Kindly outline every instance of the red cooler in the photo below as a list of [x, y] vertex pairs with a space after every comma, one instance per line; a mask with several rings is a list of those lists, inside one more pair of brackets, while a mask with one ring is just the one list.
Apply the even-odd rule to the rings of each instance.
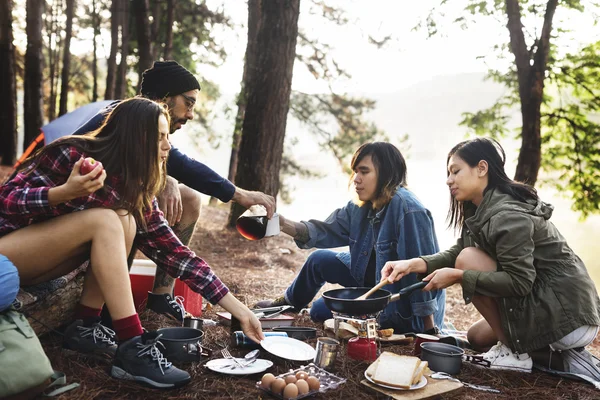
[[[143, 311], [146, 303], [148, 292], [152, 290], [156, 268], [156, 264], [149, 260], [135, 259], [130, 271], [130, 277], [135, 307], [139, 312]], [[202, 296], [192, 290], [184, 283], [177, 278], [174, 289], [174, 295], [184, 297], [183, 303], [186, 311], [197, 317], [201, 316], [202, 312]]]

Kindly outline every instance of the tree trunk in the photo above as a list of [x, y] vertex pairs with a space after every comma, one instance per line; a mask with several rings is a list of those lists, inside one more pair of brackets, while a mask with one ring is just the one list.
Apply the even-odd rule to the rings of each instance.
[[72, 35], [75, 0], [66, 0], [66, 20], [65, 41], [63, 51], [63, 61], [61, 77], [61, 93], [59, 111], [59, 116], [67, 113], [67, 109], [69, 90], [70, 68], [70, 58], [71, 60], [70, 46]]
[[173, 28], [175, 11], [175, 4], [174, 0], [167, 0], [167, 16], [165, 38], [165, 44], [163, 58], [165, 60], [170, 60], [172, 57], [173, 32]]
[[15, 49], [13, 43], [12, 20], [12, 0], [0, 1], [0, 88], [2, 88], [3, 94], [0, 98], [0, 157], [1, 161], [0, 165], [5, 165], [12, 166], [16, 160], [17, 140], [17, 119], [16, 96], [15, 53]]
[[119, 17], [121, 16], [120, 9], [121, 0], [113, 0], [111, 6], [111, 48], [108, 60], [107, 61], [107, 70], [106, 87], [104, 97], [105, 100], [115, 99], [116, 69], [117, 71], [116, 57], [118, 52], [119, 42], [119, 28], [120, 22]]
[[134, 8], [133, 10], [136, 23], [136, 31], [139, 57], [138, 64], [138, 90], [141, 86], [143, 72], [152, 66], [152, 57], [150, 33], [150, 27], [148, 15], [148, 0], [134, 0], [133, 3]]
[[261, 0], [248, 0], [248, 37], [242, 81], [237, 103], [238, 109], [233, 133], [228, 176], [228, 180], [234, 183], [238, 162], [238, 154], [246, 105], [245, 83], [247, 79], [249, 65], [254, 65], [255, 60], [252, 58], [256, 56], [256, 44], [257, 34], [260, 24], [260, 20]]
[[[279, 177], [291, 90], [293, 67], [296, 51], [296, 43], [298, 34], [299, 0], [288, 1], [265, 1], [260, 4], [260, 22], [256, 38], [255, 57], [246, 60], [248, 64], [246, 80], [244, 84], [247, 102], [242, 127], [242, 135], [238, 157], [238, 166], [235, 182], [241, 189], [258, 190], [276, 197], [279, 190]], [[233, 226], [237, 218], [243, 211], [243, 207], [233, 203], [229, 218], [229, 226]], [[248, 41], [254, 40], [249, 36]]]
[[121, 58], [118, 69], [115, 93], [115, 99], [122, 99], [127, 97], [127, 81], [126, 77], [128, 68], [127, 61], [127, 57], [129, 53], [129, 18], [130, 20], [129, 12], [130, 8], [129, 1], [124, 0], [120, 2], [121, 8], [120, 6], [121, 36]]
[[521, 145], [514, 179], [535, 186], [541, 163], [541, 108], [544, 92], [544, 82], [547, 66], [553, 17], [559, 0], [551, 0], [547, 2], [542, 30], [534, 53], [527, 48], [521, 17], [520, 5], [518, 0], [506, 0], [506, 12], [508, 19], [507, 27], [509, 31], [511, 52], [514, 54], [517, 71], [522, 118]]
[[44, 2], [36, 0], [27, 0], [26, 5], [26, 24], [27, 46], [25, 58], [24, 89], [24, 151], [30, 142], [36, 138], [43, 123], [42, 106], [42, 65], [43, 61], [42, 52], [42, 18]]
[[160, 27], [162, 18], [162, 0], [155, 0], [153, 4], [152, 11], [152, 23], [150, 27], [150, 35], [152, 46], [151, 45], [152, 55], [152, 60], [157, 60], [160, 49], [159, 36]]
[[92, 67], [93, 83], [92, 102], [96, 102], [98, 99], [98, 82], [97, 59], [97, 36], [99, 36], [100, 27], [99, 12], [98, 12], [96, 0], [92, 0], [92, 12], [93, 36], [93, 58]]
[[51, 121], [56, 117], [56, 100], [57, 96], [56, 89], [56, 82], [58, 78], [56, 74], [58, 61], [57, 55], [59, 51], [60, 38], [57, 19], [58, 19], [59, 9], [60, 5], [56, 1], [52, 1], [52, 5], [50, 7], [50, 18], [46, 22], [46, 32], [48, 40], [48, 45], [47, 49], [48, 55], [49, 81], [50, 91], [48, 101], [47, 110], [48, 120]]

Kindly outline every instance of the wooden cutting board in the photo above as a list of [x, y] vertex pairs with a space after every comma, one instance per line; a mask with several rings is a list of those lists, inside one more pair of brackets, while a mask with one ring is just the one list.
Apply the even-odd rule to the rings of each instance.
[[376, 385], [364, 379], [360, 382], [364, 385], [389, 396], [393, 399], [402, 400], [414, 400], [431, 399], [443, 394], [447, 394], [458, 391], [463, 387], [462, 383], [444, 380], [433, 379], [427, 376], [427, 385], [421, 389], [407, 391], [387, 389]]

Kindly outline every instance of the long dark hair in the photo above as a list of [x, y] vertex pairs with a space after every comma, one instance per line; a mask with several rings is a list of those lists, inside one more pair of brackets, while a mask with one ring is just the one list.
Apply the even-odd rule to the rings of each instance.
[[[390, 202], [399, 186], [406, 187], [406, 162], [400, 151], [392, 144], [384, 142], [374, 142], [361, 145], [354, 153], [351, 163], [351, 168], [354, 172], [358, 165], [366, 155], [370, 155], [377, 172], [377, 186], [375, 194], [375, 200], [371, 201], [373, 208], [379, 209]], [[350, 183], [352, 182], [353, 174]], [[364, 204], [358, 203], [362, 206]]]
[[22, 169], [30, 171], [38, 166], [41, 156], [58, 147], [72, 146], [89, 156], [101, 161], [108, 177], [117, 176], [121, 178], [121, 185], [118, 189], [122, 202], [115, 208], [124, 208], [134, 215], [138, 226], [145, 226], [143, 213], [151, 207], [151, 202], [158, 192], [164, 187], [166, 174], [166, 163], [161, 164], [159, 157], [159, 133], [158, 120], [161, 115], [165, 116], [168, 124], [170, 118], [167, 110], [162, 104], [140, 97], [135, 97], [119, 103], [108, 115], [100, 128], [81, 136], [71, 136], [60, 139], [42, 148], [22, 165]]
[[[496, 188], [502, 192], [510, 195], [519, 201], [526, 202], [529, 200], [538, 200], [537, 191], [532, 187], [523, 183], [517, 182], [508, 177], [504, 169], [506, 157], [504, 150], [500, 144], [495, 140], [490, 138], [477, 138], [465, 141], [454, 146], [448, 155], [446, 165], [447, 166], [452, 156], [456, 155], [466, 162], [471, 167], [476, 167], [481, 160], [487, 161], [488, 167], [488, 184], [484, 191], [484, 195], [489, 190]], [[458, 232], [462, 228], [466, 215], [470, 216], [476, 208], [474, 204], [470, 201], [460, 202], [451, 196], [450, 199], [450, 207], [447, 218], [449, 227]]]

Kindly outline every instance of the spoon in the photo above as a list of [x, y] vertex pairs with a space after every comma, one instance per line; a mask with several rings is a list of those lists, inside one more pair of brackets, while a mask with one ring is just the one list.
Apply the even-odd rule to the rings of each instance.
[[445, 379], [461, 383], [466, 387], [478, 390], [494, 393], [501, 393], [500, 390], [495, 389], [489, 386], [478, 385], [465, 382], [458, 379], [444, 372], [434, 372], [430, 377], [434, 379]]
[[356, 300], [364, 300], [366, 299], [378, 290], [380, 289], [389, 283], [388, 279], [384, 279], [374, 287], [362, 295], [355, 299]]
[[[256, 349], [251, 351], [244, 356], [244, 360], [241, 363], [241, 368], [245, 368], [249, 366], [255, 362], [258, 358], [260, 354], [260, 349]], [[239, 367], [239, 366], [235, 364], [232, 364], [227, 366], [231, 368], [231, 369], [235, 369]]]

